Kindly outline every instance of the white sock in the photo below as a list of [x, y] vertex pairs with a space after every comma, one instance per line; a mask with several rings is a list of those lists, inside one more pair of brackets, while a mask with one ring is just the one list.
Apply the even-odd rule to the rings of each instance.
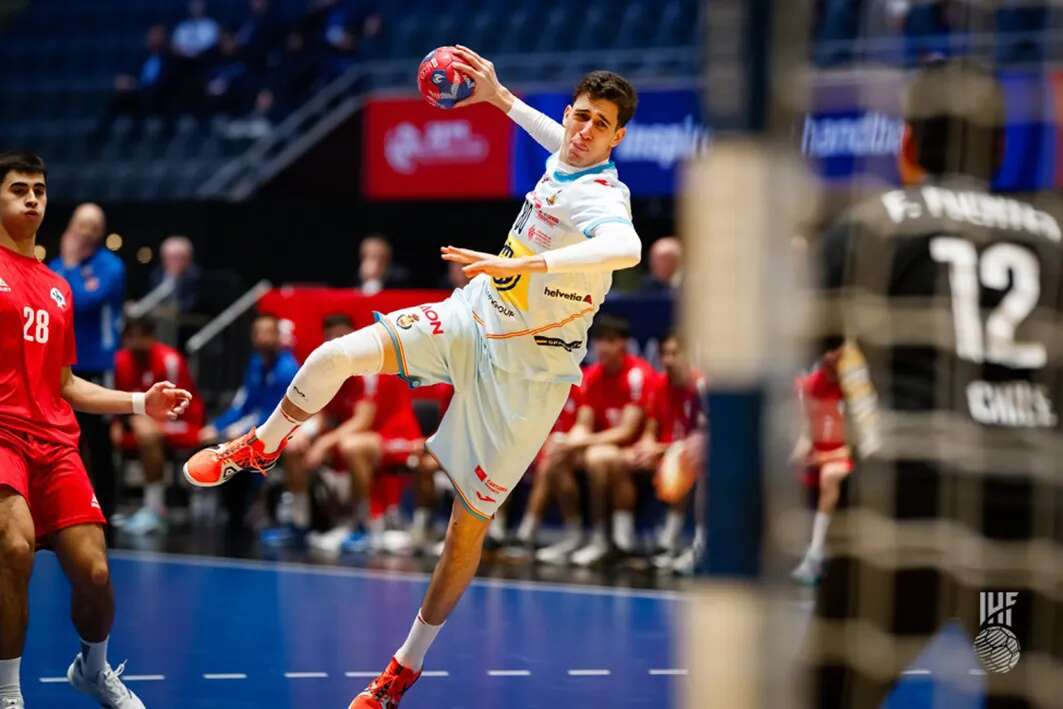
[[633, 550], [635, 543], [634, 513], [626, 510], [618, 510], [613, 512], [613, 535], [618, 547], [626, 551]]
[[309, 495], [307, 491], [293, 492], [292, 495], [291, 520], [292, 525], [298, 528], [305, 529], [310, 526], [311, 510]]
[[422, 534], [426, 534], [431, 521], [432, 511], [427, 508], [419, 507], [414, 509], [412, 524], [412, 530], [417, 533]]
[[518, 540], [524, 543], [528, 543], [534, 541], [539, 525], [539, 519], [530, 513], [526, 512], [517, 531], [517, 536]]
[[815, 513], [812, 540], [808, 549], [807, 556], [817, 559], [822, 559], [824, 554], [825, 541], [831, 517], [830, 513], [820, 512]]
[[667, 513], [665, 523], [661, 535], [662, 546], [669, 550], [676, 550], [679, 546], [679, 542], [685, 517], [684, 513], [670, 509]]
[[282, 410], [283, 401], [275, 409], [266, 422], [256, 429], [256, 436], [263, 444], [266, 453], [271, 453], [277, 450], [285, 439], [289, 437], [303, 422], [292, 418]]
[[495, 541], [501, 541], [505, 539], [506, 533], [506, 525], [504, 516], [497, 513], [489, 525], [488, 536]]
[[107, 649], [109, 637], [98, 643], [90, 643], [82, 639], [81, 642], [81, 653], [85, 677], [95, 678], [98, 673], [104, 670], [107, 663]]
[[9, 659], [0, 659], [0, 698], [5, 697], [21, 698], [20, 683], [20, 671], [21, 657]]
[[166, 511], [165, 498], [165, 485], [162, 481], [147, 483], [144, 486], [144, 506], [161, 514]]
[[378, 536], [383, 534], [387, 528], [387, 523], [386, 516], [382, 514], [374, 518], [370, 518], [367, 524], [367, 530], [371, 536]]
[[395, 652], [394, 657], [402, 666], [417, 672], [422, 668], [425, 655], [444, 624], [436, 625], [430, 625], [423, 620], [419, 610], [405, 643]]

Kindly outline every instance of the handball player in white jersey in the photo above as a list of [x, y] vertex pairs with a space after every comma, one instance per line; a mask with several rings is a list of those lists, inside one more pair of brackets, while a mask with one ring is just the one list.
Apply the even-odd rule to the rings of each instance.
[[475, 574], [490, 520], [530, 465], [566, 401], [571, 384], [581, 382], [580, 364], [586, 352], [588, 328], [610, 287], [612, 271], [632, 267], [640, 261], [641, 243], [631, 221], [629, 193], [609, 157], [622, 140], [637, 103], [634, 89], [618, 74], [595, 70], [580, 81], [560, 124], [523, 103], [498, 82], [493, 65], [468, 48], [457, 46], [457, 70], [475, 80], [474, 93], [460, 105], [488, 102], [500, 109], [551, 152], [543, 176], [529, 192], [498, 256], [451, 246], [441, 247], [442, 259], [461, 264], [472, 281], [445, 300], [378, 316], [375, 324], [320, 346], [307, 358], [277, 409], [263, 425], [238, 439], [197, 453], [184, 468], [187, 479], [196, 486], [216, 486], [243, 470], [267, 473], [276, 463], [289, 436], [300, 424], [325, 406], [348, 377], [378, 373], [399, 374], [413, 386], [449, 381], [455, 388], [454, 400], [427, 446], [458, 490], [443, 551], [409, 635], [384, 672], [353, 700], [351, 708], [397, 707], [404, 691], [419, 677], [425, 653]]

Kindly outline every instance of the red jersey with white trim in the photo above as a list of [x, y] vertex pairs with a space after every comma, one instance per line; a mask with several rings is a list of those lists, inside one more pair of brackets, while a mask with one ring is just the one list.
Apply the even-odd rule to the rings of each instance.
[[115, 358], [115, 387], [123, 391], [146, 392], [154, 384], [161, 381], [170, 381], [178, 387], [189, 391], [193, 397], [187, 409], [180, 419], [196, 426], [202, 426], [205, 418], [204, 405], [189, 371], [186, 360], [177, 350], [161, 342], [154, 342], [145, 360], [138, 359], [131, 350], [124, 348], [117, 352]]
[[419, 424], [414, 411], [409, 386], [396, 375], [368, 375], [360, 378], [362, 389], [361, 399], [370, 401], [377, 407], [371, 430], [385, 438], [418, 439], [422, 437]]
[[572, 385], [570, 389], [569, 396], [560, 414], [551, 431], [566, 433], [575, 425], [578, 417], [578, 411], [582, 401], [582, 391], [580, 387]]
[[601, 363], [591, 365], [585, 369], [582, 391], [582, 406], [590, 406], [594, 412], [594, 428], [595, 432], [612, 428], [620, 422], [622, 410], [629, 404], [634, 404], [644, 409], [650, 389], [657, 373], [645, 359], [626, 353], [619, 369], [613, 374], [607, 373]]
[[76, 446], [80, 432], [72, 408], [61, 396], [62, 369], [77, 362], [71, 289], [66, 281], [33, 257], [26, 257], [0, 245], [0, 382], [0, 428], [56, 443]]
[[666, 373], [661, 372], [654, 380], [648, 400], [647, 417], [657, 421], [657, 438], [659, 442], [668, 443], [684, 439], [704, 424], [702, 400], [706, 384], [704, 377], [696, 372], [691, 375], [688, 382], [682, 386], [673, 386]]
[[807, 421], [808, 433], [814, 451], [820, 452], [836, 450], [846, 445], [844, 428], [843, 393], [838, 382], [827, 375], [820, 366], [798, 380], [798, 391]]

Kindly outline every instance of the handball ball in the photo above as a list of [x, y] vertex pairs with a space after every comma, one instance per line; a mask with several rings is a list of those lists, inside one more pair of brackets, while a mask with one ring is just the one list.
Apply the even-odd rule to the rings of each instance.
[[422, 96], [431, 104], [440, 108], [449, 109], [456, 103], [471, 95], [474, 85], [473, 80], [460, 74], [452, 65], [457, 59], [450, 47], [440, 47], [427, 54], [420, 64], [418, 72], [418, 89]]

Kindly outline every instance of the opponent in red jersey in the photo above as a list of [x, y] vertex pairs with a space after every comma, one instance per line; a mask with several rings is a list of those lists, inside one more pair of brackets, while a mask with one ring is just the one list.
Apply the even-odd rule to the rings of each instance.
[[624, 450], [624, 465], [618, 466], [613, 488], [614, 506], [634, 512], [636, 501], [636, 487], [632, 476], [637, 472], [656, 470], [655, 481], [659, 496], [670, 505], [664, 525], [657, 538], [661, 553], [657, 560], [659, 566], [670, 568], [681, 550], [681, 535], [690, 491], [673, 500], [674, 493], [664, 487], [671, 481], [663, 480], [662, 462], [667, 451], [675, 447], [677, 455], [688, 457], [694, 463], [688, 469], [698, 469], [703, 458], [704, 432], [707, 422], [702, 403], [706, 383], [704, 378], [690, 366], [677, 333], [671, 332], [660, 342], [660, 353], [664, 371], [653, 380], [646, 409], [646, 423], [639, 441]]
[[66, 675], [73, 686], [103, 705], [123, 709], [143, 709], [143, 705], [106, 661], [106, 647], [115, 611], [102, 526], [105, 522], [77, 449], [79, 431], [72, 411], [113, 414], [145, 413], [158, 420], [174, 419], [186, 410], [192, 395], [168, 382], [160, 382], [144, 393], [134, 394], [103, 388], [74, 376], [69, 369], [75, 358], [72, 299], [69, 285], [35, 258], [36, 238], [47, 204], [45, 164], [36, 154], [0, 152], [0, 333], [0, 446], [0, 600], [0, 705], [12, 708], [23, 706], [19, 682], [19, 668], [28, 620], [28, 587], [36, 546], [49, 547], [55, 552], [72, 588], [71, 616], [83, 644]]
[[117, 352], [115, 359], [115, 386], [121, 390], [145, 392], [157, 382], [168, 381], [176, 382], [177, 386], [192, 393], [193, 398], [184, 414], [175, 421], [158, 422], [147, 416], [137, 415], [114, 420], [111, 429], [111, 440], [116, 449], [138, 452], [144, 475], [144, 505], [120, 526], [125, 533], [144, 535], [165, 530], [167, 522], [166, 517], [164, 471], [167, 449], [171, 451], [198, 447], [199, 432], [204, 423], [204, 409], [184, 358], [177, 350], [156, 340], [154, 322], [144, 318], [130, 320], [124, 328], [122, 349]]
[[843, 408], [844, 396], [838, 381], [837, 365], [841, 349], [826, 353], [813, 371], [798, 380], [798, 394], [802, 406], [805, 429], [793, 454], [794, 460], [800, 460], [805, 484], [813, 492], [818, 491], [817, 511], [814, 518], [812, 539], [803, 559], [792, 575], [795, 580], [805, 584], [813, 584], [819, 579], [826, 536], [832, 514], [838, 503], [841, 483], [851, 472], [853, 465], [845, 438], [844, 413]]
[[[625, 320], [612, 316], [601, 316], [596, 321], [591, 335], [598, 361], [585, 370], [577, 421], [564, 439], [557, 442], [556, 448], [561, 464], [549, 469], [547, 474], [555, 477], [551, 482], [561, 502], [579, 508], [578, 489], [572, 476], [574, 467], [582, 467], [588, 473], [591, 516], [594, 532], [589, 544], [580, 547], [580, 539], [570, 534], [560, 542], [537, 552], [537, 559], [547, 563], [562, 563], [570, 557], [576, 565], [590, 565], [602, 560], [610, 550], [606, 526], [611, 478], [621, 461], [621, 447], [634, 441], [642, 429], [646, 399], [656, 372], [648, 362], [627, 352], [629, 328]], [[613, 540], [622, 551], [631, 551], [635, 545], [634, 517], [624, 508], [613, 514]]]

